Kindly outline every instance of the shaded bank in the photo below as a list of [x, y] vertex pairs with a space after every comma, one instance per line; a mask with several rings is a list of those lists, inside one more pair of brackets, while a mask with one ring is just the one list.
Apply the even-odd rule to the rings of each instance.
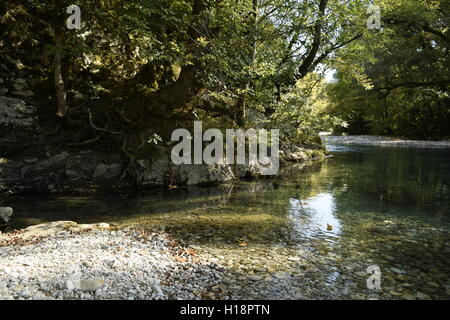
[[[104, 153], [89, 149], [76, 152], [61, 151], [55, 154], [35, 155], [26, 155], [20, 158], [0, 158], [0, 193], [20, 193], [24, 192], [59, 193], [82, 193], [102, 190], [125, 189], [132, 189], [136, 187], [135, 181], [128, 176], [123, 179], [126, 168], [126, 160], [119, 154]], [[169, 157], [170, 149], [167, 148], [162, 152], [157, 160], [143, 159], [138, 160], [139, 170], [139, 188], [150, 188], [163, 186], [204, 185], [215, 185], [223, 183], [229, 183], [241, 179], [254, 179], [260, 176], [260, 165], [229, 165], [225, 164], [173, 165]], [[323, 159], [327, 153], [325, 149], [314, 149], [296, 148], [293, 150], [280, 152], [280, 163], [282, 168], [295, 164], [303, 164], [309, 160]]]

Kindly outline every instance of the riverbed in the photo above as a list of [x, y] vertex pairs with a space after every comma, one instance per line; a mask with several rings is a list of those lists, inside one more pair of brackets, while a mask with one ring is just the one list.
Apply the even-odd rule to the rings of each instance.
[[[198, 298], [243, 299], [450, 299], [450, 293], [450, 148], [394, 147], [329, 144], [330, 158], [291, 169], [289, 174], [266, 180], [242, 182], [218, 187], [180, 187], [172, 189], [160, 189], [140, 194], [97, 194], [81, 196], [26, 196], [1, 201], [0, 205], [12, 206], [16, 210], [11, 227], [20, 228], [35, 224], [58, 220], [72, 220], [81, 223], [107, 222], [119, 230], [126, 228], [142, 228], [165, 237], [173, 237], [184, 249], [191, 249], [202, 263], [212, 263], [220, 272], [220, 279], [213, 280], [215, 289], [220, 295]], [[371, 266], [378, 266], [381, 272], [381, 289], [369, 289], [366, 282], [370, 275], [366, 270]], [[177, 298], [170, 285], [160, 285], [161, 298]], [[106, 295], [105, 298], [122, 298], [130, 294], [115, 296]], [[7, 264], [5, 255], [0, 263]], [[61, 276], [62, 286], [67, 281]], [[72, 237], [68, 233], [60, 237]], [[108, 279], [107, 271], [102, 277]], [[183, 289], [190, 290], [189, 284]], [[181, 264], [190, 262], [176, 261]]]

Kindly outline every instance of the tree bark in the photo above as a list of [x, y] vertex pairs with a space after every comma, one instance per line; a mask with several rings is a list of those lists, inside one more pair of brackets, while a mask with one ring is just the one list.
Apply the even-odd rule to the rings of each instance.
[[325, 14], [325, 11], [329, 0], [321, 0], [319, 6], [318, 20], [317, 21], [314, 28], [314, 36], [312, 45], [309, 52], [298, 69], [298, 74], [295, 80], [299, 80], [307, 75], [310, 69], [313, 64], [318, 52], [321, 45], [322, 39], [322, 25], [323, 21], [322, 20]]
[[[249, 66], [253, 66], [256, 62], [257, 50], [257, 35], [258, 13], [259, 6], [258, 4], [258, 0], [252, 0], [252, 10], [251, 17], [252, 15], [251, 27], [251, 31], [252, 35], [250, 51], [250, 59]], [[238, 126], [245, 126], [245, 120], [247, 112], [246, 99], [245, 94], [243, 94], [239, 97], [235, 106], [237, 110], [235, 120]], [[256, 91], [256, 82], [252, 79], [245, 79], [244, 87], [247, 92], [252, 88]]]
[[62, 74], [62, 59], [61, 55], [62, 47], [62, 42], [61, 37], [57, 34], [56, 39], [56, 51], [54, 57], [54, 84], [56, 92], [57, 106], [57, 111], [56, 115], [63, 118], [67, 110], [66, 91], [65, 91], [63, 75]]

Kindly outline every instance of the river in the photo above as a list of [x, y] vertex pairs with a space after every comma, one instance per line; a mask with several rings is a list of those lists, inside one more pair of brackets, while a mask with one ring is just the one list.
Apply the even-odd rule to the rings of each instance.
[[[450, 299], [450, 148], [409, 148], [370, 146], [349, 146], [327, 145], [331, 156], [324, 160], [291, 170], [289, 174], [268, 180], [243, 182], [217, 187], [181, 187], [169, 190], [158, 189], [140, 194], [99, 194], [80, 196], [22, 196], [17, 198], [0, 200], [0, 204], [14, 207], [16, 213], [10, 225], [15, 228], [55, 220], [73, 220], [80, 223], [105, 222], [121, 227], [134, 226], [162, 229], [198, 251], [212, 254], [217, 262], [228, 268], [233, 275], [226, 283], [230, 291], [238, 292], [234, 298], [313, 299], [349, 298], [354, 299], [415, 299], [419, 298]], [[381, 290], [367, 288], [368, 266], [378, 266], [381, 272]]]

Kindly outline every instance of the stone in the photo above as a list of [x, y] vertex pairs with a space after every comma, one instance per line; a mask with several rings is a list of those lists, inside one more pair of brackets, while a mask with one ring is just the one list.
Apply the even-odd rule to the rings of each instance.
[[21, 83], [15, 83], [14, 82], [13, 87], [16, 91], [20, 91], [24, 89], [25, 85]]
[[164, 294], [160, 286], [158, 285], [154, 285], [153, 288], [157, 295], [160, 296], [164, 296]]
[[76, 228], [81, 231], [81, 230], [84, 231], [88, 231], [93, 229], [93, 225], [89, 224], [78, 224], [74, 227]]
[[258, 239], [258, 235], [257, 235], [253, 233], [249, 233], [247, 236], [249, 239], [254, 240]]
[[254, 281], [258, 281], [263, 279], [263, 276], [257, 275], [251, 275], [247, 278], [250, 280]]
[[9, 161], [6, 166], [9, 168], [17, 169], [21, 168], [24, 164], [22, 161]]
[[76, 155], [73, 155], [68, 158], [66, 162], [65, 169], [66, 171], [66, 176], [72, 175], [76, 179], [83, 179], [92, 176], [96, 168], [98, 160], [95, 159], [96, 155], [92, 156], [89, 154], [80, 152]]
[[422, 300], [429, 299], [431, 298], [427, 295], [421, 292], [417, 292], [416, 294], [416, 298]]
[[67, 158], [71, 155], [66, 151], [64, 151], [60, 153], [51, 158], [50, 165], [55, 168], [61, 168], [65, 165]]
[[118, 177], [122, 172], [123, 167], [121, 164], [117, 163], [109, 165], [103, 163], [99, 163], [96, 168], [94, 172], [92, 177], [93, 179], [108, 180]]
[[97, 227], [100, 229], [105, 229], [105, 230], [110, 228], [110, 225], [107, 223], [100, 223], [96, 224], [96, 228]]
[[73, 290], [75, 289], [75, 285], [73, 281], [69, 280], [67, 280], [65, 284], [66, 288], [69, 290]]
[[389, 268], [394, 272], [400, 274], [402, 274], [407, 273], [405, 271], [394, 267]]
[[84, 292], [95, 292], [103, 286], [104, 280], [95, 278], [89, 278], [91, 279], [86, 279], [80, 280], [80, 290]]
[[300, 258], [298, 257], [290, 257], [289, 256], [288, 261], [295, 262], [301, 261], [300, 260]]
[[24, 163], [31, 164], [37, 163], [38, 161], [38, 159], [36, 158], [27, 158], [23, 159]]
[[5, 222], [3, 223], [8, 223], [10, 219], [13, 214], [13, 209], [10, 207], [0, 207], [0, 223]]
[[68, 169], [65, 172], [65, 174], [68, 178], [71, 181], [75, 181], [79, 180], [83, 178], [83, 174], [77, 171]]
[[49, 236], [58, 233], [58, 232], [67, 230], [71, 226], [77, 225], [72, 221], [55, 221], [53, 222], [40, 224], [31, 226], [24, 229], [23, 228], [23, 232], [15, 236], [15, 237], [23, 240], [27, 240], [32, 238]]
[[14, 82], [18, 84], [24, 84], [26, 83], [26, 79], [20, 78], [16, 78]]
[[19, 96], [30, 97], [34, 95], [33, 91], [29, 90], [25, 90], [19, 89], [15, 91], [12, 93]]
[[14, 286], [13, 290], [17, 293], [21, 292], [25, 287], [24, 286], [19, 284], [19, 285]]

